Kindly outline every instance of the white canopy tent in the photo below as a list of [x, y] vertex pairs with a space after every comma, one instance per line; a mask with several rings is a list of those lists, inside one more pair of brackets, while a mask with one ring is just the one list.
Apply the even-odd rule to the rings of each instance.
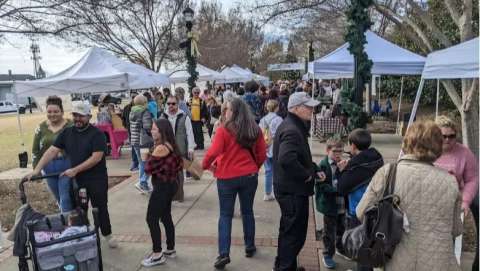
[[[369, 57], [373, 61], [373, 66], [371, 72], [374, 75], [417, 75], [422, 73], [423, 67], [425, 62], [425, 58], [419, 55], [413, 53], [390, 42], [380, 37], [371, 31], [367, 31], [366, 36], [367, 44], [365, 44], [365, 50]], [[346, 43], [341, 46], [329, 54], [321, 58], [314, 61], [313, 66], [313, 71], [315, 78], [324, 79], [353, 78], [354, 68], [354, 56], [348, 51], [349, 43]]]
[[[197, 63], [197, 67], [196, 70], [198, 73], [198, 78], [197, 80], [202, 82], [207, 81], [211, 81], [220, 80], [224, 77], [218, 72], [207, 67]], [[168, 71], [167, 73], [169, 76], [171, 82], [174, 83], [182, 83], [187, 81], [190, 76], [190, 75], [187, 70], [183, 67], [183, 68], [176, 70]]]
[[246, 77], [250, 79], [248, 80], [255, 80], [265, 84], [270, 82], [269, 78], [258, 74], [253, 73], [250, 69], [246, 68], [242, 68], [239, 66], [235, 64], [230, 68], [233, 71], [245, 76]]
[[104, 49], [93, 47], [76, 63], [60, 73], [44, 79], [29, 81], [17, 81], [14, 85], [15, 92], [18, 97], [42, 97], [52, 95], [62, 95], [75, 93], [100, 92], [107, 92], [131, 89], [138, 89], [169, 85], [169, 78], [165, 75], [154, 72], [140, 65], [119, 59]]
[[224, 84], [233, 83], [238, 83], [245, 82], [251, 80], [251, 77], [245, 75], [235, 71], [231, 68], [230, 67], [226, 67], [221, 70], [220, 75], [221, 73], [221, 79], [216, 82], [219, 83]]
[[[472, 79], [479, 78], [479, 37], [445, 49], [434, 52], [428, 55], [422, 75], [408, 124], [408, 128], [412, 124], [415, 118], [423, 88], [425, 80], [432, 79], [437, 79], [437, 100], [436, 117], [438, 116], [439, 88], [440, 79]], [[455, 238], [455, 255], [458, 263], [460, 264], [460, 259], [462, 248], [462, 235]], [[461, 216], [462, 222], [464, 219], [464, 215], [462, 212]]]
[[420, 98], [423, 88], [425, 80], [432, 79], [437, 79], [437, 113], [438, 115], [439, 79], [460, 79], [479, 78], [479, 37], [460, 44], [441, 50], [432, 53], [428, 55], [414, 103], [408, 125], [410, 126], [413, 122], [417, 111]]

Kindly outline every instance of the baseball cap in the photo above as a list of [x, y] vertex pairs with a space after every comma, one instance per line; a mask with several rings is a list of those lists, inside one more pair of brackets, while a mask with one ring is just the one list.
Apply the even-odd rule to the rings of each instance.
[[72, 101], [72, 113], [76, 113], [84, 116], [91, 115], [90, 106], [89, 104], [82, 101]]
[[320, 104], [320, 102], [312, 99], [307, 93], [303, 92], [296, 92], [292, 94], [291, 93], [288, 103], [288, 109], [290, 109], [296, 106], [304, 105], [310, 107], [314, 107]]

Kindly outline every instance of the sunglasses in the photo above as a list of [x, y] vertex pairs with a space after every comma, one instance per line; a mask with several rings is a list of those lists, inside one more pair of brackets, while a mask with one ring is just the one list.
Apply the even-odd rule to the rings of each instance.
[[442, 135], [444, 139], [455, 139], [456, 138], [456, 134], [452, 134], [448, 135]]
[[170, 106], [171, 105], [172, 106], [177, 104], [175, 103], [168, 103], [166, 104]]

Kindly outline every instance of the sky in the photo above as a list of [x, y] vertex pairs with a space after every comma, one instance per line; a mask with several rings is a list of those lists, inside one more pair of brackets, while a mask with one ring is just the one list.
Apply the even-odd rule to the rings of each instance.
[[[41, 58], [40, 62], [47, 75], [53, 75], [67, 68], [77, 62], [86, 52], [88, 48], [75, 48], [71, 45], [48, 37], [39, 37], [38, 43], [40, 48], [40, 54]], [[6, 41], [0, 42], [0, 74], [7, 74], [9, 69], [15, 74], [33, 74], [33, 63], [30, 50], [31, 41], [27, 38], [19, 35], [9, 35]], [[236, 4], [239, 1], [223, 0], [218, 0], [224, 9], [228, 9]], [[265, 29], [266, 33], [271, 33], [275, 32], [274, 27], [267, 25]]]

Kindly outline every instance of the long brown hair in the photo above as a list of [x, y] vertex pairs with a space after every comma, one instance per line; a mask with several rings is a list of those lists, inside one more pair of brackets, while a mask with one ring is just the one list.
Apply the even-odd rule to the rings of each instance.
[[238, 144], [245, 148], [251, 149], [255, 143], [260, 133], [260, 129], [255, 120], [255, 119], [248, 106], [244, 101], [238, 98], [234, 98], [233, 100], [229, 102], [232, 113], [231, 119], [226, 121], [225, 126], [227, 130], [231, 133], [235, 135]]
[[173, 149], [173, 153], [179, 156], [181, 156], [178, 146], [177, 146], [172, 126], [168, 120], [162, 118], [155, 120], [155, 124], [159, 130], [159, 132], [161, 136], [161, 141], [163, 141], [158, 143], [163, 144], [168, 143]]

